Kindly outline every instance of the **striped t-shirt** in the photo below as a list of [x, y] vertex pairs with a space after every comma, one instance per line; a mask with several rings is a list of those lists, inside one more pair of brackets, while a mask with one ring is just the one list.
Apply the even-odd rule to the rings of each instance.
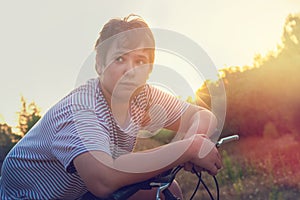
[[85, 84], [79, 87], [74, 90], [50, 109], [43, 117], [10, 152], [6, 157], [2, 167], [2, 176], [0, 179], [0, 194], [1, 200], [15, 199], [79, 199], [87, 190], [82, 180], [77, 173], [73, 163], [74, 158], [80, 154], [92, 150], [103, 151], [115, 158], [121, 155], [131, 152], [134, 147], [137, 133], [141, 130], [147, 130], [152, 132], [171, 124], [179, 118], [189, 105], [168, 94], [146, 84], [139, 93], [131, 102], [131, 119], [128, 126], [124, 129], [117, 124], [109, 107], [101, 91], [100, 83], [99, 79], [91, 79]]

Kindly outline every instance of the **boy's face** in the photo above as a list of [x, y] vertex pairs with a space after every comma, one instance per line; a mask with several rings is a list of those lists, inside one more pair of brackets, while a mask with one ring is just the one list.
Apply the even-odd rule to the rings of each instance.
[[102, 72], [101, 77], [101, 83], [104, 94], [106, 98], [113, 100], [113, 97], [119, 101], [128, 101], [134, 92], [141, 86], [145, 84], [152, 69], [152, 63], [150, 63], [150, 58], [148, 50], [142, 49], [130, 50], [113, 48], [112, 46], [107, 52], [106, 64]]

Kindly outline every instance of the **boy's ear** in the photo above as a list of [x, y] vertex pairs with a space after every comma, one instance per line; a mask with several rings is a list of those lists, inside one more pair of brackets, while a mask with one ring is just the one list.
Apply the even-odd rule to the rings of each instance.
[[100, 65], [95, 64], [95, 68], [98, 75], [101, 75], [102, 73], [101, 67], [98, 66]]
[[101, 75], [103, 73], [103, 69], [104, 67], [98, 56], [96, 56], [96, 62], [95, 66], [96, 72], [99, 74], [97, 75]]

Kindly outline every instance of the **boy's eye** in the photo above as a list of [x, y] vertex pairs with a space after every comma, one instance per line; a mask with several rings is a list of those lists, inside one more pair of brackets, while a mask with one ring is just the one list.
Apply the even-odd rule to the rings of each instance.
[[125, 59], [121, 56], [120, 56], [116, 58], [116, 61], [119, 62], [123, 62], [124, 60]]
[[146, 63], [144, 60], [138, 60], [137, 64], [138, 63], [140, 65], [142, 65]]
[[149, 60], [147, 59], [139, 59], [137, 62], [138, 65], [142, 65], [149, 64]]

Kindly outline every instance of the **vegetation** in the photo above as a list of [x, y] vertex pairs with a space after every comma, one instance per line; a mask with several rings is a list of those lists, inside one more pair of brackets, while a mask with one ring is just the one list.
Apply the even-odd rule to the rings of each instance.
[[[0, 164], [3, 159], [4, 159], [6, 155], [10, 150], [16, 143], [20, 138], [21, 140], [21, 136], [16, 134], [12, 132], [12, 127], [5, 123], [6, 124], [0, 124]], [[1, 163], [0, 165], [1, 167]]]
[[[222, 80], [224, 84], [227, 98], [227, 111], [222, 136], [237, 134], [241, 136], [240, 140], [232, 144], [227, 144], [221, 149], [224, 168], [217, 176], [220, 185], [221, 199], [228, 200], [236, 199], [241, 200], [255, 199], [272, 200], [299, 199], [300, 193], [300, 151], [300, 81], [299, 77], [300, 71], [300, 15], [289, 15], [286, 20], [281, 41], [276, 50], [271, 52], [265, 56], [259, 55], [255, 56], [253, 66], [240, 67], [236, 66], [220, 70], [220, 79], [215, 82], [208, 80], [197, 90], [197, 97], [211, 105], [209, 91], [218, 87]], [[177, 178], [180, 183], [186, 198], [190, 197], [198, 179], [193, 175], [182, 171]], [[154, 147], [161, 136], [157, 136], [147, 141], [142, 141], [138, 144], [145, 147], [148, 143]], [[203, 187], [198, 192], [195, 199], [210, 199]], [[215, 187], [211, 177], [204, 174], [203, 179], [214, 192]]]
[[[237, 133], [241, 136], [241, 140], [235, 144], [230, 146], [230, 152], [223, 155], [225, 169], [218, 176], [221, 181], [223, 194], [222, 199], [268, 199], [272, 200], [287, 199], [299, 199], [300, 175], [299, 171], [300, 163], [300, 155], [299, 151], [300, 145], [300, 80], [298, 75], [300, 72], [300, 15], [289, 15], [286, 20], [284, 28], [281, 42], [278, 46], [276, 51], [269, 52], [266, 56], [257, 55], [254, 59], [254, 66], [234, 67], [224, 69], [220, 71], [220, 80], [224, 82], [227, 98], [227, 109], [226, 118], [222, 134], [223, 136]], [[213, 82], [207, 81], [197, 92], [198, 96], [210, 104], [208, 92], [208, 88], [213, 88], [218, 86], [218, 82]]]
[[37, 106], [34, 102], [31, 102], [28, 106], [24, 97], [21, 97], [21, 101], [22, 107], [20, 112], [18, 112], [18, 120], [17, 131], [15, 132], [13, 131], [13, 127], [5, 123], [3, 124], [0, 123], [0, 166], [1, 168], [1, 163], [4, 159], [6, 155], [15, 144], [26, 134], [41, 117], [39, 108]]
[[[273, 134], [277, 134], [277, 137], [287, 133], [297, 134], [300, 130], [297, 116], [300, 116], [300, 92], [299, 88], [300, 84], [298, 75], [300, 71], [300, 17], [291, 15], [287, 17], [282, 38], [282, 42], [275, 52], [270, 52], [264, 57], [258, 54], [254, 59], [254, 66], [250, 67], [249, 66], [239, 67], [232, 67], [220, 70], [220, 80], [222, 80], [225, 86], [227, 99], [227, 115], [223, 134], [229, 134], [238, 132], [242, 136], [256, 135], [261, 136], [271, 128], [275, 130]], [[213, 89], [218, 87], [218, 83], [208, 81], [197, 91], [197, 95], [210, 105], [210, 101], [207, 88]]]
[[[253, 66], [245, 66], [241, 67], [235, 66], [220, 70], [220, 79], [215, 82], [208, 80], [197, 90], [197, 96], [210, 105], [209, 90], [218, 87], [220, 80], [225, 84], [227, 99], [227, 112], [222, 136], [238, 133], [241, 137], [240, 141], [233, 144], [229, 144], [220, 149], [223, 156], [224, 169], [218, 175], [222, 199], [264, 199], [275, 200], [300, 198], [300, 178], [300, 120], [300, 80], [298, 74], [300, 74], [300, 15], [289, 15], [284, 26], [281, 42], [278, 46], [276, 51], [272, 51], [265, 56], [259, 55], [255, 56]], [[7, 124], [0, 124], [0, 161], [9, 150], [41, 117], [37, 107], [33, 102], [28, 105], [22, 96], [22, 108], [19, 114], [18, 133], [13, 132], [12, 127]], [[165, 131], [149, 139], [139, 139], [135, 150], [142, 150], [169, 143], [175, 133]], [[178, 179], [186, 197], [190, 196], [196, 184], [196, 176], [183, 172], [179, 172]], [[203, 189], [197, 193], [196, 199], [209, 199]], [[211, 177], [204, 174], [203, 178], [213, 190], [214, 186]]]

